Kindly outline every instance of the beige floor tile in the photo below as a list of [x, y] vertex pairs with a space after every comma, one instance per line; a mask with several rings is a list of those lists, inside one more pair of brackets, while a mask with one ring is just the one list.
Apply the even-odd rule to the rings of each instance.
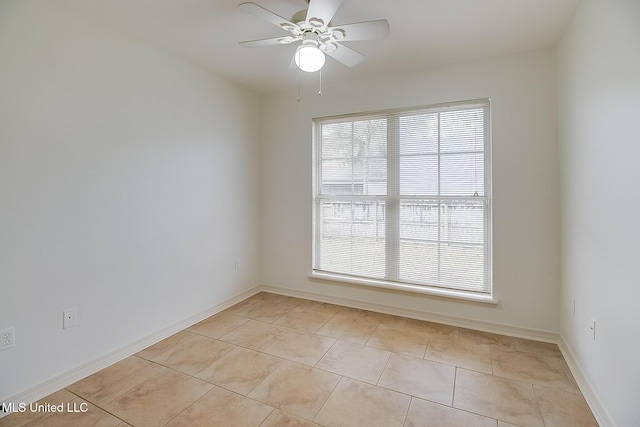
[[583, 395], [564, 390], [562, 388], [534, 385], [534, 390], [538, 400], [546, 427], [598, 427], [598, 424], [593, 415]]
[[334, 314], [327, 313], [296, 307], [281, 317], [273, 323], [295, 329], [302, 330], [309, 332], [315, 332], [321, 328]]
[[[335, 310], [335, 314], [344, 316], [355, 317], [362, 317], [365, 311], [366, 310], [356, 308], [339, 305], [334, 305], [333, 310]], [[371, 320], [373, 319], [368, 319]]]
[[391, 354], [390, 352], [361, 345], [345, 341], [337, 341], [327, 353], [318, 363], [315, 367], [328, 371], [355, 379], [373, 384], [377, 382]]
[[365, 310], [344, 306], [335, 304], [327, 303], [321, 303], [320, 305], [313, 308], [314, 311], [318, 311], [335, 315], [336, 314], [352, 317], [362, 317], [365, 311]]
[[459, 339], [452, 339], [447, 336], [431, 336], [425, 353], [424, 358], [430, 360], [448, 364], [490, 374], [492, 373], [492, 365], [490, 345]]
[[498, 421], [498, 427], [521, 427], [514, 424], [509, 423], [499, 420]]
[[292, 297], [271, 293], [265, 292], [261, 292], [256, 295], [252, 298], [261, 302], [268, 302], [272, 304], [288, 304]]
[[377, 327], [379, 323], [378, 321], [362, 318], [340, 315], [335, 315], [321, 328], [317, 332], [318, 334], [333, 337], [361, 344], [365, 344]]
[[366, 345], [372, 347], [422, 358], [427, 347], [428, 337], [427, 333], [419, 329], [413, 328], [406, 328], [399, 326], [390, 325], [381, 323], [367, 342]]
[[320, 305], [314, 306], [313, 310], [334, 315], [344, 307], [342, 306], [341, 306], [329, 303], [321, 303]]
[[423, 327], [427, 333], [433, 336], [440, 336], [452, 338], [458, 338], [459, 336], [460, 328], [448, 325], [432, 322], [425, 321]]
[[491, 352], [492, 356], [493, 374], [496, 376], [534, 384], [549, 385], [554, 385], [563, 388], [568, 391], [576, 391], [575, 387], [565, 372], [564, 362], [561, 356], [552, 356], [537, 354], [514, 351], [499, 347], [493, 347]]
[[57, 427], [80, 426], [109, 427], [116, 427], [121, 424], [121, 420], [99, 408], [79, 398], [64, 403], [63, 412], [59, 413], [49, 413], [42, 417], [37, 419], [34, 423], [28, 425], [35, 427]]
[[455, 368], [452, 366], [399, 354], [392, 354], [378, 382], [379, 386], [421, 398], [447, 405], [452, 405], [455, 377]]
[[393, 315], [372, 311], [364, 310], [359, 317], [363, 318], [376, 321], [387, 324], [392, 324], [399, 317]]
[[304, 365], [288, 361], [286, 361], [270, 375], [247, 396], [310, 421], [326, 401], [338, 382], [340, 376]]
[[217, 427], [258, 427], [272, 411], [272, 407], [223, 389], [216, 387], [167, 424], [167, 427], [192, 427], [196, 426]]
[[265, 292], [261, 292], [263, 291], [256, 293], [250, 297], [243, 300], [243, 302], [246, 301], [258, 302], [263, 300], [266, 296], [272, 295], [272, 294]]
[[[0, 418], [0, 427], [18, 427], [23, 426], [42, 418], [46, 416], [46, 413], [35, 411], [32, 412], [30, 405], [25, 403], [24, 412], [19, 412], [20, 410], [18, 405], [25, 402], [14, 402], [16, 405], [13, 413]], [[53, 405], [65, 404], [78, 398], [76, 395], [65, 389], [62, 389], [39, 400], [34, 403], [36, 410], [38, 405], [44, 405], [48, 404]]]
[[267, 418], [259, 427], [318, 427], [319, 425], [310, 421], [303, 419], [276, 409]]
[[285, 304], [274, 303], [270, 301], [262, 301], [248, 307], [235, 313], [237, 316], [251, 318], [251, 319], [266, 322], [273, 322], [277, 320], [285, 314], [295, 307], [293, 306]]
[[245, 347], [260, 351], [272, 344], [291, 329], [280, 326], [253, 320], [250, 320], [227, 334], [221, 337], [220, 340]]
[[179, 346], [193, 336], [195, 336], [192, 333], [181, 331], [170, 336], [136, 353], [136, 356], [152, 361], [162, 354], [171, 350]]
[[234, 314], [238, 312], [242, 311], [255, 304], [264, 300], [259, 295], [261, 294], [257, 294], [236, 304], [224, 310], [221, 314]]
[[427, 332], [426, 328], [429, 323], [425, 321], [417, 319], [410, 318], [399, 316], [392, 316], [389, 318], [385, 318], [380, 321], [384, 324], [410, 329], [414, 329], [418, 330], [422, 332]]
[[306, 332], [298, 331], [290, 331], [282, 336], [272, 344], [263, 350], [266, 353], [300, 363], [312, 366], [316, 364], [331, 347], [336, 341], [335, 339]]
[[41, 414], [32, 413], [28, 412], [12, 412], [14, 413], [6, 414], [2, 413], [3, 417], [0, 420], [0, 427], [21, 427], [38, 418], [40, 418]]
[[545, 427], [532, 385], [520, 382], [505, 379], [465, 369], [457, 368], [455, 386], [454, 407], [471, 412], [493, 418], [502, 420], [526, 427]]
[[[180, 340], [174, 343], [168, 348], [160, 343], [155, 345], [161, 345], [162, 352], [152, 351], [151, 357], [144, 357], [147, 355], [146, 350], [141, 351], [138, 355], [165, 366], [170, 367], [186, 374], [193, 375], [211, 364], [235, 348], [235, 346], [231, 344], [189, 332], [183, 331], [173, 336], [181, 335]], [[154, 346], [148, 348], [153, 351]]]
[[347, 378], [343, 378], [313, 421], [328, 427], [351, 427], [356, 426], [379, 427], [387, 427], [402, 426], [410, 403], [410, 397], [406, 395], [375, 386], [367, 384]]
[[236, 348], [214, 363], [196, 374], [196, 377], [240, 394], [246, 395], [259, 384], [284, 361], [279, 358], [252, 350], [240, 347]]
[[164, 425], [213, 388], [213, 385], [178, 372], [166, 370], [137, 386], [131, 390], [111, 401], [103, 405], [104, 409], [125, 421], [137, 427], [152, 427]]
[[459, 338], [481, 344], [486, 344], [515, 349], [519, 340], [518, 338], [511, 337], [482, 331], [460, 328], [459, 333]]
[[232, 314], [222, 313], [210, 317], [188, 328], [188, 331], [213, 338], [218, 338], [230, 332], [234, 329], [248, 321], [247, 318], [236, 316]]
[[317, 301], [310, 300], [306, 299], [296, 298], [290, 297], [286, 303], [291, 305], [295, 305], [297, 307], [302, 309], [313, 310], [317, 310], [322, 307], [324, 303]]
[[563, 357], [557, 345], [551, 343], [541, 342], [525, 339], [517, 339], [515, 350], [523, 352], [526, 352], [543, 356], [558, 357]]
[[493, 419], [470, 413], [417, 398], [412, 398], [404, 427], [496, 427], [497, 421]]
[[152, 377], [162, 372], [166, 371], [166, 368], [156, 364], [135, 356], [131, 356], [77, 382], [67, 387], [67, 389], [86, 400], [98, 405], [111, 400], [123, 393], [142, 383]]

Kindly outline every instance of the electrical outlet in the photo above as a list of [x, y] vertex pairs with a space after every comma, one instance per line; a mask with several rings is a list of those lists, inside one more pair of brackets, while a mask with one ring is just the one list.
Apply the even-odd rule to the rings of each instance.
[[63, 311], [63, 329], [65, 329], [76, 325], [77, 321], [77, 309], [75, 308], [70, 308], [72, 309], [67, 309]]
[[15, 327], [10, 327], [0, 331], [0, 351], [5, 350], [12, 347], [15, 347]]

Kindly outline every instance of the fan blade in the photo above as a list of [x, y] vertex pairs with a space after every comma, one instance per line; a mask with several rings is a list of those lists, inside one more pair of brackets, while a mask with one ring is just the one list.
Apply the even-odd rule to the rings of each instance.
[[328, 55], [340, 62], [349, 67], [353, 67], [359, 64], [365, 59], [364, 55], [363, 55], [348, 47], [339, 43], [336, 43], [337, 49], [332, 52], [324, 52]]
[[273, 24], [282, 28], [285, 26], [291, 26], [297, 28], [299, 27], [297, 25], [282, 17], [254, 3], [250, 2], [242, 3], [236, 7], [261, 18]]
[[309, 5], [307, 12], [306, 19], [307, 23], [311, 18], [317, 18], [323, 21], [325, 26], [328, 26], [331, 20], [340, 6], [343, 0], [310, 0]]
[[239, 43], [241, 46], [250, 48], [268, 46], [282, 45], [291, 43], [300, 39], [299, 37], [283, 36], [285, 37], [280, 37], [264, 39], [248, 41], [244, 41]]
[[345, 36], [340, 41], [376, 40], [388, 38], [390, 30], [388, 20], [381, 19], [383, 20], [378, 20], [356, 23], [333, 27], [329, 28], [329, 31], [334, 30], [344, 30]]

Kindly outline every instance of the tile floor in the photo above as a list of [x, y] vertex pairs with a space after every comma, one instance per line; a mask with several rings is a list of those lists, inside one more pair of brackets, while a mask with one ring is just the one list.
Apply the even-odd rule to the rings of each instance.
[[310, 426], [422, 427], [427, 426], [559, 427], [598, 426], [556, 345], [548, 344], [268, 293], [260, 293], [236, 305], [43, 399], [38, 403], [86, 405], [87, 412], [41, 413], [15, 413], [0, 419], [0, 426], [191, 426], [259, 426], [263, 427]]

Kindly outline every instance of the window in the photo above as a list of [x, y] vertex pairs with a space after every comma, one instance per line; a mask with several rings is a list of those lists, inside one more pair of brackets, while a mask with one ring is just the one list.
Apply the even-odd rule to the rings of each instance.
[[481, 100], [453, 104], [324, 118], [314, 120], [313, 274], [347, 280], [381, 283], [392, 287], [409, 285], [413, 289], [449, 290], [485, 296], [491, 294], [491, 169], [489, 100]]

